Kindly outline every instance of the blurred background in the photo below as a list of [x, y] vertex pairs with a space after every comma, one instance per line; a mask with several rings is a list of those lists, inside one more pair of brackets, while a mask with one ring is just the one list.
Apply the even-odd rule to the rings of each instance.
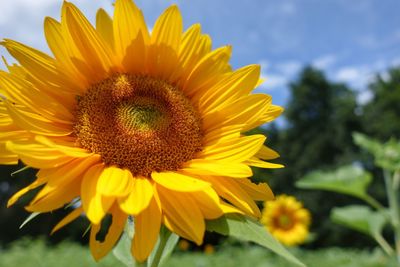
[[[275, 122], [257, 129], [268, 136], [267, 145], [278, 151], [282, 157], [275, 162], [283, 163], [286, 168], [273, 171], [255, 170], [255, 179], [268, 182], [276, 194], [290, 194], [296, 196], [311, 212], [313, 220], [311, 230], [315, 234], [313, 242], [304, 245], [305, 250], [336, 246], [368, 249], [375, 245], [372, 239], [332, 223], [329, 219], [331, 207], [357, 203], [356, 199], [332, 193], [296, 189], [294, 183], [309, 172], [317, 169], [330, 170], [340, 165], [357, 162], [379, 177], [381, 172], [374, 168], [369, 157], [360, 151], [353, 143], [351, 134], [355, 131], [364, 133], [381, 141], [387, 141], [390, 137], [400, 138], [400, 26], [400, 2], [396, 0], [328, 0], [324, 1], [312, 0], [212, 0], [171, 1], [163, 0], [137, 0], [137, 4], [143, 11], [150, 29], [163, 10], [175, 2], [181, 10], [186, 28], [193, 23], [200, 23], [204, 32], [211, 36], [214, 48], [228, 44], [233, 46], [232, 65], [235, 69], [248, 64], [260, 64], [265, 81], [256, 91], [272, 95], [274, 103], [285, 108], [283, 115]], [[32, 181], [35, 171], [26, 171], [10, 177], [10, 173], [22, 167], [0, 167], [0, 246], [7, 247], [11, 242], [24, 236], [44, 236], [49, 243], [56, 243], [67, 238], [82, 243], [88, 242], [82, 235], [88, 225], [85, 221], [74, 223], [52, 236], [47, 236], [64, 211], [59, 211], [49, 215], [41, 215], [22, 229], [18, 227], [28, 215], [23, 208], [30, 196], [24, 198], [12, 208], [6, 208], [7, 199], [18, 190]], [[50, 0], [0, 0], [0, 38], [14, 39], [49, 53], [43, 33], [43, 20], [46, 15], [59, 19], [62, 1]], [[112, 0], [73, 0], [93, 23], [96, 10], [101, 7], [112, 13]], [[369, 193], [385, 204], [384, 188], [378, 182]], [[0, 47], [0, 54], [10, 63], [14, 62], [5, 50]], [[217, 243], [216, 238], [211, 236], [208, 242]]]

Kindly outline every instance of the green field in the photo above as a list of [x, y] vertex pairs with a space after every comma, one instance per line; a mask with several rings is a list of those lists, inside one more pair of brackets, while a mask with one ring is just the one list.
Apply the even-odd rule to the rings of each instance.
[[[50, 247], [45, 245], [44, 241], [38, 240], [34, 241], [25, 240], [14, 243], [9, 249], [0, 251], [0, 267], [115, 267], [122, 266], [111, 254], [99, 263], [94, 262], [87, 248], [74, 243], [66, 242], [56, 246]], [[227, 245], [216, 248], [216, 252], [210, 255], [207, 255], [201, 252], [186, 252], [176, 251], [164, 267], [237, 267], [287, 267], [292, 266], [283, 260], [273, 255], [266, 250], [259, 247], [250, 245], [236, 246]], [[397, 265], [392, 261], [388, 261], [379, 250], [365, 251], [334, 248], [314, 251], [298, 249], [291, 251], [308, 266], [313, 267], [394, 267]]]

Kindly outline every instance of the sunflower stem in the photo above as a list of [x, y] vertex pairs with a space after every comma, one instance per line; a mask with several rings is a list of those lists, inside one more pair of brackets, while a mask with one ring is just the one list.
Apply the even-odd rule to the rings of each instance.
[[394, 230], [394, 234], [396, 255], [398, 263], [400, 264], [400, 217], [398, 199], [398, 192], [399, 178], [400, 174], [397, 170], [392, 177], [389, 171], [385, 170], [384, 173], [384, 177], [386, 189], [388, 197], [389, 209], [390, 211], [391, 223]]
[[158, 267], [160, 263], [163, 253], [164, 250], [168, 240], [172, 233], [169, 230], [165, 229], [165, 231], [161, 231], [160, 238], [159, 242], [160, 242], [155, 254], [154, 253], [154, 258], [150, 266], [146, 266], [149, 267]]

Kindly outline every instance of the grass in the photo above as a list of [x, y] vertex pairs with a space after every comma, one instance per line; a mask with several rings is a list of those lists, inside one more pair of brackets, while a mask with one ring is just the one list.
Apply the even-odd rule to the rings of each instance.
[[[114, 267], [123, 266], [111, 254], [99, 263], [94, 262], [87, 248], [71, 242], [65, 242], [53, 247], [46, 246], [45, 242], [41, 240], [29, 241], [31, 240], [24, 240], [14, 243], [9, 249], [0, 251], [0, 267]], [[264, 249], [256, 246], [245, 245], [240, 247], [227, 245], [219, 247], [214, 254], [209, 255], [199, 252], [175, 252], [164, 267], [237, 267], [289, 267], [293, 266]], [[372, 251], [348, 250], [337, 248], [331, 248], [314, 251], [309, 251], [298, 249], [291, 251], [309, 267], [394, 267], [397, 265], [392, 261], [388, 261], [379, 250]]]

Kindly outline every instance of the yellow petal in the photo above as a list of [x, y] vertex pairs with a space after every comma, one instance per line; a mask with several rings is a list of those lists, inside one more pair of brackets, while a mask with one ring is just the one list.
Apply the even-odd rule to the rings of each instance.
[[220, 196], [228, 201], [247, 214], [251, 216], [259, 217], [261, 214], [255, 202], [240, 185], [235, 182], [235, 180], [227, 177], [213, 177], [209, 176], [204, 178], [211, 182], [214, 188]]
[[251, 166], [257, 167], [260, 168], [274, 169], [278, 168], [282, 168], [285, 166], [281, 164], [272, 163], [263, 161], [258, 159], [254, 157], [255, 158], [251, 158], [245, 161], [245, 163]]
[[264, 183], [262, 183], [256, 184], [251, 182], [250, 179], [235, 179], [234, 183], [235, 182], [239, 184], [243, 190], [245, 190], [251, 198], [257, 201], [265, 201], [274, 199], [274, 195], [268, 184]]
[[214, 86], [198, 94], [193, 97], [193, 101], [194, 101], [199, 103], [199, 109], [202, 110], [203, 114], [206, 114], [217, 111], [215, 110], [220, 109], [222, 105], [226, 105], [233, 102], [241, 97], [249, 94], [255, 87], [259, 79], [260, 73], [260, 65], [250, 65], [237, 70], [230, 75], [223, 79], [218, 83]]
[[34, 112], [39, 113], [44, 117], [52, 121], [61, 123], [69, 125], [72, 124], [73, 116], [71, 112], [61, 103], [51, 97], [47, 95], [42, 91], [35, 88], [29, 82], [14, 75], [1, 71], [0, 72], [0, 87], [6, 88], [7, 94], [7, 98], [13, 102], [27, 107]]
[[103, 242], [96, 240], [96, 236], [98, 232], [102, 229], [100, 224], [92, 224], [90, 235], [90, 241], [89, 243], [91, 252], [95, 260], [98, 261], [102, 258], [108, 254], [120, 237], [125, 225], [127, 219], [127, 215], [119, 210], [116, 206], [112, 206], [114, 207], [110, 210], [112, 217], [112, 222], [108, 229], [107, 234]]
[[170, 47], [175, 50], [179, 49], [180, 42], [183, 26], [182, 18], [179, 10], [177, 6], [173, 5], [164, 11], [164, 12], [157, 20], [153, 29], [151, 39], [151, 44], [161, 45], [165, 45]]
[[68, 135], [72, 133], [72, 129], [71, 125], [62, 124], [51, 121], [39, 115], [22, 109], [16, 106], [8, 100], [4, 100], [5, 105], [8, 109], [8, 113], [13, 120], [16, 125], [25, 130], [29, 131], [33, 133], [46, 135], [53, 136], [64, 136]]
[[130, 171], [126, 169], [122, 169], [114, 166], [110, 166], [105, 168], [100, 175], [97, 187], [98, 192], [105, 196], [110, 196], [122, 197], [128, 195], [132, 191], [133, 183], [133, 177]]
[[160, 172], [162, 173], [153, 172], [151, 175], [153, 180], [160, 185], [171, 190], [185, 192], [201, 191], [211, 186], [209, 183], [203, 181], [190, 176], [179, 173], [173, 172]]
[[178, 55], [180, 42], [183, 29], [183, 24], [180, 12], [177, 6], [173, 5], [164, 11], [164, 12], [157, 20], [153, 29], [151, 37], [151, 44], [148, 57], [148, 66], [150, 74], [163, 78], [169, 79], [174, 71], [181, 66], [178, 65]]
[[[41, 191], [48, 191], [49, 193], [39, 199], [35, 198], [26, 208], [28, 211], [35, 212], [49, 212], [54, 210], [60, 208], [66, 204], [71, 202], [72, 200], [80, 195], [79, 188], [81, 178], [79, 179], [77, 178], [75, 182], [62, 187], [58, 187], [58, 188], [54, 190], [50, 190], [45, 186]], [[41, 192], [37, 193], [41, 195]]]
[[184, 84], [183, 89], [189, 96], [191, 96], [202, 88], [206, 88], [213, 84], [217, 82], [221, 76], [231, 70], [231, 68], [229, 64], [229, 60], [231, 55], [232, 49], [230, 46], [226, 46], [217, 49], [211, 52], [202, 58], [196, 65]]
[[1, 154], [0, 157], [0, 164], [5, 165], [14, 165], [18, 164], [18, 156], [14, 154], [10, 153], [8, 154]]
[[262, 146], [258, 152], [257, 151], [256, 157], [262, 159], [266, 160], [275, 159], [279, 157], [279, 154], [277, 152], [266, 146]]
[[62, 142], [64, 139], [51, 138], [37, 135], [34, 139], [40, 144], [41, 144], [45, 147], [60, 151], [62, 153], [69, 156], [77, 158], [82, 158], [87, 157], [93, 155], [93, 153], [91, 153], [82, 148], [78, 147], [76, 147], [76, 141], [74, 138], [72, 142]]
[[60, 166], [69, 162], [75, 158], [66, 155], [58, 150], [52, 149], [40, 144], [34, 143], [31, 141], [13, 141], [15, 142], [7, 141], [6, 144], [6, 148], [10, 151], [18, 155], [21, 160], [27, 165], [38, 169], [45, 168], [54, 168]]
[[[180, 225], [179, 225], [164, 213], [163, 212], [162, 220], [164, 225], [172, 232], [183, 238], [188, 240], [192, 240], [192, 238], [188, 235], [186, 231], [182, 229]], [[201, 243], [202, 242], [199, 242], [199, 246]]]
[[195, 66], [200, 62], [202, 58], [206, 56], [211, 50], [211, 38], [207, 35], [202, 34], [197, 37], [196, 35], [197, 27], [200, 32], [200, 25], [193, 25], [193, 27], [189, 28], [184, 34], [182, 38], [181, 48], [179, 54], [180, 66], [182, 66], [182, 69], [178, 69], [172, 76], [171, 81], [176, 81], [177, 85], [182, 89]]
[[114, 66], [113, 55], [112, 50], [105, 44], [103, 39], [99, 35], [94, 28], [81, 12], [72, 4], [65, 1], [62, 8], [62, 20], [61, 24], [64, 30], [65, 36], [67, 39], [68, 45], [71, 46], [71, 52], [73, 52], [74, 56], [77, 56], [77, 60], [82, 60], [91, 70], [93, 82], [99, 81], [106, 77], [106, 73]]
[[220, 127], [206, 133], [203, 139], [204, 146], [209, 146], [235, 138], [239, 138], [241, 134], [240, 133], [241, 129], [246, 126], [243, 124], [237, 124], [235, 125], [231, 125]]
[[113, 25], [113, 21], [104, 9], [100, 9], [97, 11], [96, 18], [96, 29], [99, 34], [110, 47], [111, 48], [115, 47], [114, 46], [114, 40]]
[[244, 136], [237, 138], [235, 138], [218, 143], [214, 145], [204, 147], [202, 151], [198, 155], [199, 158], [203, 158], [209, 160], [218, 160], [222, 162], [240, 163], [249, 159], [255, 155], [259, 151], [265, 140], [265, 136], [261, 135], [252, 135], [250, 136]]
[[31, 190], [36, 188], [42, 185], [48, 181], [45, 179], [40, 179], [38, 178], [32, 183], [24, 188], [20, 190], [16, 193], [8, 200], [7, 207], [9, 207], [15, 204], [21, 196], [25, 194]]
[[51, 234], [55, 233], [57, 231], [61, 228], [68, 224], [80, 216], [83, 212], [83, 211], [82, 207], [80, 207], [73, 210], [73, 211], [66, 216], [52, 229]]
[[[70, 183], [76, 183], [78, 178], [82, 176], [90, 167], [99, 162], [101, 159], [100, 155], [94, 155], [89, 157], [73, 159], [73, 160], [59, 167], [48, 169], [42, 169], [37, 173], [37, 177], [41, 178], [45, 178], [48, 180], [47, 185], [51, 190], [55, 190], [66, 185]], [[39, 198], [42, 196], [39, 194], [35, 197]]]
[[83, 208], [86, 213], [87, 218], [94, 224], [99, 224], [115, 200], [113, 198], [103, 197], [97, 190], [97, 185], [100, 175], [104, 168], [104, 164], [98, 164], [91, 167], [85, 174], [82, 181], [81, 188], [81, 199]]
[[1, 118], [0, 121], [0, 131], [4, 131], [0, 133], [0, 164], [11, 165], [17, 164], [19, 159], [17, 154], [13, 152], [8, 150], [6, 147], [6, 142], [10, 140], [20, 141], [21, 140], [25, 140], [29, 138], [30, 136], [27, 132], [18, 130], [16, 131], [13, 130], [12, 124], [6, 125], [1, 125]]
[[23, 139], [19, 140], [7, 141], [5, 145], [8, 150], [16, 154], [20, 157], [23, 162], [32, 167], [41, 169], [42, 168], [54, 168], [63, 165], [76, 158], [84, 158], [89, 157], [95, 154], [88, 153], [84, 150], [80, 148], [67, 146], [60, 144], [56, 144], [48, 138], [41, 136], [36, 136], [34, 140], [30, 139]]
[[191, 192], [190, 195], [196, 202], [197, 205], [201, 211], [205, 219], [215, 219], [223, 215], [223, 211], [221, 207], [221, 202], [217, 193], [212, 188], [208, 188], [208, 189], [201, 191], [195, 192]]
[[[149, 35], [145, 21], [142, 13], [140, 9], [130, 0], [117, 0], [115, 3], [115, 7], [113, 23], [113, 28], [115, 39], [115, 46], [117, 54], [121, 61], [127, 55], [127, 51], [130, 46], [139, 47], [149, 43]], [[140, 52], [144, 51], [130, 51], [133, 52], [137, 52], [137, 54], [129, 54], [130, 59], [135, 61], [137, 60], [131, 56], [139, 57], [142, 59], [137, 62], [144, 62], [145, 55]], [[137, 42], [142, 42], [142, 44], [138, 44]], [[138, 39], [139, 35], [141, 37]]]
[[184, 164], [183, 168], [181, 169], [183, 172], [195, 175], [205, 175], [226, 176], [236, 178], [244, 178], [252, 176], [252, 171], [250, 167], [245, 164], [239, 163], [233, 163], [216, 161], [208, 160], [196, 159], [188, 162]]
[[76, 87], [79, 92], [84, 92], [89, 85], [88, 77], [89, 79], [88, 70], [84, 71], [82, 66], [79, 68], [76, 67], [72, 60], [75, 58], [74, 55], [69, 52], [71, 48], [67, 45], [67, 39], [64, 35], [63, 30], [61, 24], [52, 18], [46, 17], [44, 24], [44, 31], [47, 42], [50, 49], [57, 60], [57, 61], [66, 74], [72, 78], [76, 81]]
[[[211, 47], [211, 43], [208, 38], [204, 38], [201, 34], [201, 28], [200, 24], [193, 25], [183, 34], [179, 52], [179, 64], [183, 70], [175, 72], [173, 80], [180, 77], [182, 81], [186, 80], [190, 74], [193, 68], [199, 61], [205, 55], [210, 52]], [[179, 81], [180, 86], [181, 85]]]
[[[38, 80], [45, 81], [50, 85], [54, 84], [58, 85], [62, 85], [66, 89], [71, 89], [76, 86], [74, 82], [67, 78], [66, 78], [64, 73], [58, 68], [55, 60], [49, 56], [35, 49], [15, 41], [6, 39], [1, 44], [6, 47], [6, 48], [13, 57], [17, 59], [19, 63], [23, 66], [25, 71], [29, 73], [38, 79]], [[43, 90], [47, 90], [44, 87]]]
[[168, 221], [171, 223], [165, 225], [172, 231], [191, 240], [192, 240], [199, 245], [202, 243], [205, 229], [205, 225], [204, 218], [200, 210], [193, 199], [187, 195], [187, 194], [169, 190], [163, 187], [156, 185], [157, 192], [162, 206], [162, 210], [164, 211]]
[[282, 107], [274, 105], [270, 105], [267, 111], [255, 122], [247, 126], [247, 129], [250, 129], [258, 126], [262, 124], [267, 123], [274, 120], [275, 119], [282, 113], [284, 109]]
[[160, 230], [161, 222], [161, 210], [154, 198], [152, 198], [147, 208], [141, 212], [138, 216], [135, 217], [135, 232], [132, 243], [132, 248], [131, 246], [132, 253], [137, 261], [142, 262], [146, 260], [150, 254], [154, 247], [157, 241]]
[[141, 32], [139, 32], [136, 39], [127, 47], [126, 51], [125, 56], [122, 61], [122, 65], [125, 71], [130, 73], [145, 74], [146, 74], [146, 60], [147, 48], [144, 42], [143, 37]]
[[148, 178], [140, 177], [134, 177], [133, 180], [132, 190], [127, 197], [119, 198], [119, 205], [121, 209], [126, 213], [132, 215], [136, 215], [140, 213], [147, 208], [150, 202], [153, 197], [153, 187], [151, 183]]
[[245, 213], [239, 209], [235, 207], [234, 206], [224, 202], [223, 201], [220, 205], [221, 209], [223, 210], [224, 214], [232, 213], [236, 213], [240, 214], [245, 215]]
[[259, 121], [260, 116], [266, 112], [271, 104], [271, 97], [267, 95], [261, 94], [256, 94], [244, 97], [222, 109], [212, 113], [210, 113], [203, 117], [203, 128], [209, 131], [214, 129], [228, 125], [241, 124], [246, 125], [242, 131], [246, 130], [251, 129], [248, 125], [254, 125], [254, 123]]

